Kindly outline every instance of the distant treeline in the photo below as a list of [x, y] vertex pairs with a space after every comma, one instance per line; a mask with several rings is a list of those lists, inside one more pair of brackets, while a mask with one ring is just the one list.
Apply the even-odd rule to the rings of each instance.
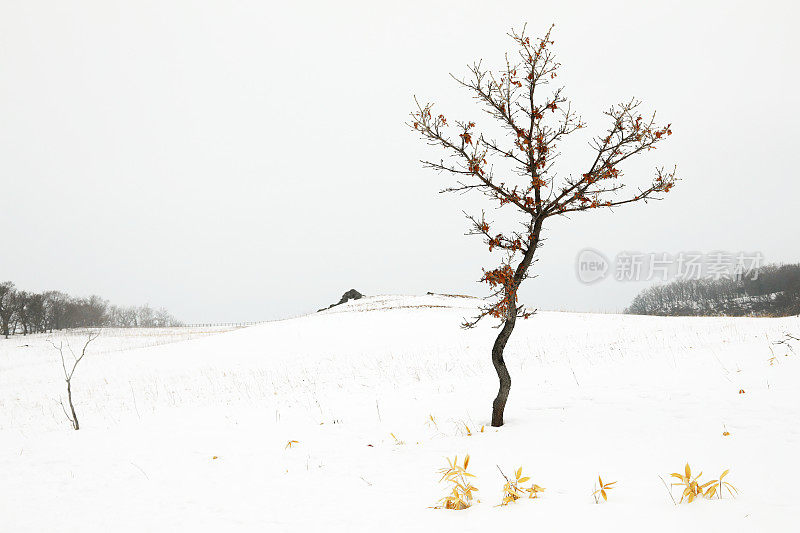
[[699, 280], [677, 280], [664, 285], [657, 285], [644, 290], [634, 298], [625, 313], [667, 316], [787, 316], [800, 314], [800, 263], [787, 265], [768, 265], [760, 268], [755, 276], [737, 279]]
[[74, 297], [59, 291], [48, 291], [40, 293], [17, 290], [12, 282], [1, 282], [0, 287], [0, 333], [6, 337], [10, 335], [35, 333], [72, 328], [91, 327], [166, 327], [182, 325], [168, 312], [162, 308], [154, 310], [147, 306], [118, 307], [97, 296], [85, 298]]

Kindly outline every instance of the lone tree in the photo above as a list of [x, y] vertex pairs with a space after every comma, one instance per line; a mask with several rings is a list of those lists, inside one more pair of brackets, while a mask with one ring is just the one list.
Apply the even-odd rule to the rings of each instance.
[[517, 302], [518, 288], [527, 277], [541, 240], [543, 224], [549, 218], [577, 212], [596, 210], [660, 198], [675, 185], [675, 170], [656, 169], [652, 184], [624, 197], [620, 165], [631, 157], [650, 150], [672, 133], [669, 125], [656, 125], [655, 114], [645, 118], [640, 111], [640, 101], [633, 99], [610, 107], [605, 113], [610, 123], [607, 130], [592, 139], [586, 165], [567, 177], [559, 178], [552, 171], [559, 143], [585, 125], [571, 107], [561, 87], [550, 88], [560, 67], [552, 50], [551, 27], [543, 38], [531, 39], [524, 30], [510, 32], [519, 58], [513, 60], [506, 54], [503, 68], [495, 71], [484, 68], [481, 62], [473, 63], [466, 78], [452, 77], [472, 94], [482, 108], [494, 121], [490, 126], [503, 135], [498, 142], [487, 130], [479, 132], [474, 121], [449, 120], [434, 112], [432, 103], [421, 105], [417, 100], [409, 125], [429, 144], [438, 146], [448, 157], [439, 161], [422, 161], [424, 167], [451, 174], [455, 177], [455, 184], [441, 192], [480, 192], [499, 208], [513, 209], [513, 216], [522, 224], [514, 231], [495, 231], [482, 213], [480, 217], [468, 215], [471, 235], [480, 235], [491, 251], [497, 249], [504, 253], [498, 267], [484, 271], [481, 281], [489, 284], [493, 292], [476, 317], [463, 323], [464, 328], [474, 327], [485, 315], [499, 319], [501, 328], [492, 348], [491, 358], [499, 378], [499, 391], [493, 403], [492, 426], [500, 426], [512, 382], [502, 354], [519, 317], [527, 318], [533, 314]]
[[75, 371], [78, 365], [86, 355], [86, 351], [90, 343], [99, 337], [99, 333], [90, 332], [86, 341], [79, 355], [75, 354], [67, 341], [66, 345], [72, 356], [72, 360], [70, 369], [64, 354], [64, 341], [61, 341], [57, 346], [53, 341], [48, 339], [48, 342], [59, 352], [67, 389], [67, 396], [70, 413], [68, 413], [62, 401], [60, 401], [61, 406], [64, 413], [74, 430], [80, 430], [80, 424], [74, 406], [72, 396], [72, 380]]

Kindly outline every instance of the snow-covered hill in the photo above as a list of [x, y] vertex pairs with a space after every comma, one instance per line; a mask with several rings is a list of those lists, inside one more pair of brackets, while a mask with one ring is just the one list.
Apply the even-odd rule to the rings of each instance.
[[[76, 371], [74, 394], [82, 430], [71, 431], [57, 401], [65, 392], [58, 355], [46, 340], [61, 341], [59, 333], [0, 341], [0, 530], [15, 531], [451, 531], [531, 529], [554, 531], [792, 530], [800, 511], [794, 489], [800, 472], [796, 452], [800, 439], [799, 355], [775, 343], [787, 332], [800, 333], [800, 318], [676, 318], [543, 312], [519, 324], [506, 352], [513, 383], [503, 429], [486, 428], [497, 383], [488, 353], [496, 331], [487, 323], [467, 332], [458, 327], [464, 317], [473, 315], [479, 299], [455, 296], [371, 296], [307, 316], [225, 332], [152, 332], [131, 340], [129, 330], [105, 330]], [[729, 479], [740, 491], [738, 498], [674, 506], [660, 478], [681, 470], [687, 461], [708, 480], [730, 467]], [[448, 457], [469, 453], [481, 502], [464, 512], [429, 509], [446, 492], [436, 472]], [[503, 479], [496, 466], [508, 473], [519, 466], [547, 491], [542, 498], [499, 508]], [[598, 474], [617, 483], [606, 504], [596, 505], [591, 495]], [[74, 332], [67, 338], [74, 349], [80, 345], [83, 333]]]

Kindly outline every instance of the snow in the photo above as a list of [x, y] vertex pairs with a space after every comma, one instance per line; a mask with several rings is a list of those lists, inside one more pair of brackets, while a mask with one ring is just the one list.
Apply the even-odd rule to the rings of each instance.
[[[81, 431], [72, 431], [57, 402], [66, 394], [57, 353], [46, 340], [61, 341], [65, 334], [36, 335], [0, 341], [0, 529], [13, 532], [72, 531], [474, 531], [523, 529], [545, 531], [794, 531], [800, 512], [795, 480], [799, 479], [800, 399], [798, 356], [776, 341], [800, 330], [800, 319], [660, 317], [544, 312], [518, 324], [506, 352], [513, 383], [503, 429], [487, 427], [497, 381], [488, 354], [496, 331], [489, 322], [467, 332], [458, 327], [464, 317], [472, 316], [480, 300], [455, 296], [372, 296], [304, 317], [236, 329], [104, 330], [76, 371], [73, 388]], [[741, 492], [737, 497], [675, 506], [658, 476], [681, 471], [686, 461], [709, 480], [730, 467], [728, 478]], [[464, 512], [431, 509], [446, 492], [436, 472], [448, 457], [469, 455], [480, 502]], [[504, 482], [497, 465], [508, 475], [518, 467], [547, 490], [541, 498], [498, 507]], [[617, 482], [606, 503], [596, 505], [591, 495], [597, 476]], [[69, 332], [67, 339], [78, 350], [86, 332]]]

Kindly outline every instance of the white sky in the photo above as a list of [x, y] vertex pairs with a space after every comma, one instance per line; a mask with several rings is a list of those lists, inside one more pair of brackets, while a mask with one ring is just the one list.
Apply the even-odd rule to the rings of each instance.
[[[395, 2], [388, 6], [378, 2], [152, 1], [49, 2], [0, 0], [0, 223], [4, 237], [0, 276], [28, 290], [61, 289], [77, 295], [99, 294], [115, 303], [165, 306], [185, 321], [258, 320], [307, 312], [329, 304], [351, 287], [366, 293], [487, 292], [478, 282], [481, 266], [493, 266], [479, 240], [468, 236], [461, 209], [480, 210], [481, 200], [437, 195], [449, 178], [422, 169], [417, 160], [434, 155], [403, 126], [415, 95], [436, 102], [444, 114], [485, 121], [447, 73], [463, 74], [467, 63], [482, 57], [494, 65], [512, 45], [505, 32], [524, 23], [538, 36], [554, 21], [556, 50], [563, 65], [560, 81], [594, 133], [606, 126], [599, 113], [610, 104], [635, 95], [674, 127], [669, 143], [626, 172], [632, 184], [644, 183], [654, 165], [677, 163], [683, 180], [664, 202], [618, 209], [614, 214], [589, 213], [550, 226], [534, 279], [520, 295], [530, 306], [551, 309], [613, 310], [623, 308], [643, 285], [605, 281], [589, 287], [576, 281], [574, 262], [579, 249], [592, 246], [612, 257], [623, 249], [675, 253], [686, 250], [761, 251], [768, 261], [798, 261], [800, 186], [793, 156], [798, 140], [798, 9], [794, 2]], [[578, 172], [589, 155], [579, 144], [561, 158], [561, 173]]]

